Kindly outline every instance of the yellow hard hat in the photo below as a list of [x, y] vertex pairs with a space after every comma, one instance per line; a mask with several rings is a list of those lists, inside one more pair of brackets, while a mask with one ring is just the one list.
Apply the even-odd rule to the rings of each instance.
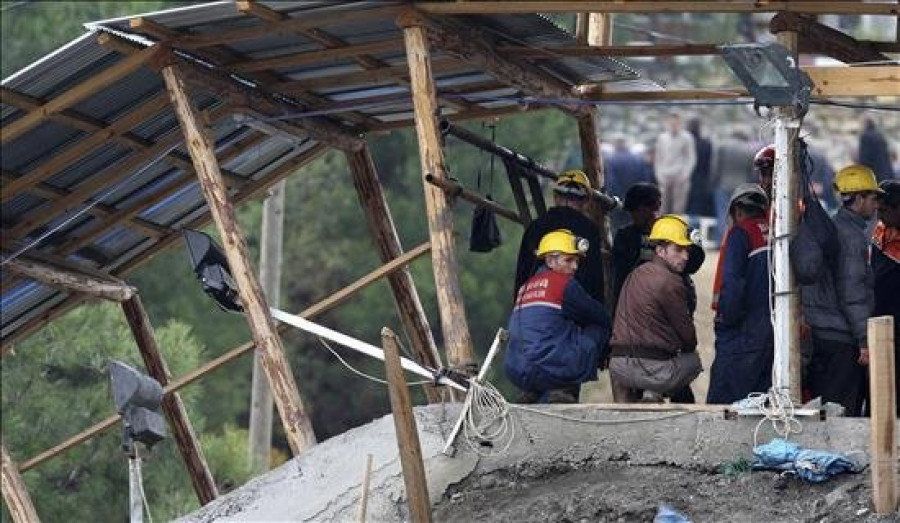
[[577, 169], [571, 169], [563, 172], [558, 176], [556, 182], [558, 186], [570, 184], [576, 184], [582, 186], [588, 190], [592, 189], [591, 184], [585, 172]]
[[557, 229], [546, 234], [542, 237], [535, 255], [542, 258], [548, 254], [557, 252], [567, 254], [585, 255], [589, 247], [588, 239], [576, 237], [571, 231], [564, 229]]
[[684, 220], [677, 216], [673, 215], [663, 215], [654, 222], [649, 238], [650, 241], [668, 241], [683, 246], [690, 246], [692, 243], [688, 233], [688, 225]]
[[877, 192], [884, 192], [879, 187], [874, 173], [869, 167], [858, 164], [853, 164], [838, 171], [834, 178], [833, 184], [836, 191], [843, 194], [868, 191]]

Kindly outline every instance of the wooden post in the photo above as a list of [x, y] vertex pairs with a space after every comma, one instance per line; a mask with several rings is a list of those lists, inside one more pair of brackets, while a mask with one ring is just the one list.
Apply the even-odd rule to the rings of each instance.
[[12, 459], [8, 452], [4, 441], [0, 437], [0, 450], [2, 454], [2, 496], [13, 522], [18, 523], [34, 523], [40, 521], [25, 485], [19, 473], [17, 465]]
[[[360, 151], [346, 153], [358, 198], [367, 218], [367, 224], [382, 262], [387, 263], [403, 254], [403, 249], [368, 147], [363, 147]], [[440, 368], [442, 364], [430, 327], [418, 294], [409, 267], [404, 268], [390, 275], [388, 279], [403, 327], [404, 331], [411, 342], [415, 359], [418, 363], [436, 369]], [[442, 398], [434, 386], [427, 385], [424, 390], [430, 403], [440, 402]]]
[[366, 461], [362, 483], [361, 487], [359, 515], [358, 521], [361, 523], [365, 523], [367, 512], [367, 505], [373, 456], [370, 452], [366, 457]]
[[[801, 317], [801, 306], [799, 298], [799, 287], [794, 276], [793, 268], [788, 267], [787, 283], [789, 290], [786, 309], [790, 312], [790, 318], [785, 321], [787, 330], [785, 337], [788, 343], [788, 368], [790, 395], [794, 400], [799, 401], [802, 397], [802, 358], [798, 323], [793, 319]], [[787, 143], [786, 165], [788, 166], [789, 180], [787, 197], [790, 207], [790, 217], [786, 231], [775, 231], [776, 234], [791, 236], [796, 232], [799, 221], [799, 209], [796, 203], [798, 199], [799, 175], [796, 140], [789, 139]], [[796, 32], [788, 31], [776, 32], [777, 41], [791, 52], [797, 60], [798, 38]], [[776, 107], [777, 113], [785, 118], [791, 119], [795, 117], [794, 107]]]
[[287, 439], [294, 456], [315, 443], [315, 437], [310, 420], [304, 408], [280, 339], [273, 325], [273, 321], [248, 255], [246, 241], [238, 226], [233, 208], [218, 166], [211, 140], [203, 127], [174, 65], [164, 66], [161, 71], [180, 123], [205, 197], [220, 234], [227, 259], [236, 283], [254, 341], [258, 350], [284, 426]]
[[[597, 107], [591, 107], [582, 113], [576, 116], [584, 169], [593, 186], [598, 189], [604, 185], [604, 177], [602, 155], [600, 145], [600, 116]], [[578, 18], [578, 32], [576, 36], [579, 45], [601, 46], [610, 45], [612, 36], [611, 15], [596, 13], [579, 13]], [[590, 213], [592, 219], [598, 227], [601, 240], [601, 248], [604, 252], [603, 259], [604, 295], [606, 304], [611, 307], [613, 303], [613, 269], [610, 256], [611, 248], [606, 216], [602, 208], [595, 204]]]
[[[218, 497], [218, 491], [202, 450], [189, 419], [179, 394], [174, 392], [163, 396], [162, 408], [171, 428], [183, 460], [190, 476], [193, 487], [200, 503], [204, 505]], [[122, 303], [123, 310], [138, 347], [148, 373], [164, 387], [168, 384], [170, 373], [161, 353], [148, 316], [139, 296], [135, 295], [130, 299]]]
[[385, 367], [401, 463], [411, 521], [418, 523], [429, 523], [431, 519], [431, 510], [423, 461], [416, 423], [410, 400], [406, 381], [402, 370], [396, 336], [391, 330], [386, 327], [381, 332], [383, 348], [385, 352]]
[[[267, 301], [277, 308], [280, 303], [280, 293], [283, 235], [285, 184], [284, 180], [273, 186], [263, 205], [261, 232], [260, 279]], [[253, 362], [249, 430], [249, 455], [251, 468], [254, 472], [259, 473], [269, 470], [272, 433], [273, 397], [266, 381], [260, 353], [254, 351]]]
[[432, 258], [438, 304], [448, 362], [452, 366], [466, 368], [471, 371], [475, 364], [472, 351], [472, 343], [467, 323], [458, 274], [458, 265], [455, 255], [452, 211], [446, 194], [438, 188], [424, 182], [425, 175], [430, 174], [436, 178], [447, 179], [447, 172], [437, 119], [439, 110], [436, 103], [436, 90], [432, 76], [427, 31], [423, 21], [413, 14], [398, 16], [397, 23], [403, 30], [411, 81], [416, 129], [418, 141], [430, 237], [432, 248]]
[[876, 514], [893, 514], [898, 509], [898, 467], [897, 463], [896, 406], [895, 358], [894, 319], [891, 315], [868, 319], [869, 370], [871, 411], [871, 474], [873, 489], [873, 498]]

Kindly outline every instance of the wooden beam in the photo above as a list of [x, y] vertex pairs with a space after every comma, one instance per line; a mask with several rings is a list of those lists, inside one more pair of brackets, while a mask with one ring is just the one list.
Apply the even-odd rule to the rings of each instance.
[[28, 190], [43, 181], [104, 145], [108, 144], [112, 137], [126, 133], [150, 117], [166, 108], [167, 102], [166, 96], [162, 93], [151, 98], [136, 108], [90, 136], [76, 142], [58, 154], [51, 156], [45, 161], [22, 176], [4, 185], [0, 201], [4, 203], [24, 190]]
[[802, 0], [770, 1], [748, 0], [718, 0], [714, 1], [676, 0], [531, 0], [522, 1], [485, 0], [481, 1], [418, 1], [413, 3], [415, 8], [426, 13], [454, 15], [471, 14], [561, 13], [582, 12], [615, 13], [759, 13], [785, 11], [815, 14], [861, 14], [896, 15], [900, 10], [896, 3], [875, 3], [827, 0], [818, 1]]
[[814, 83], [813, 96], [823, 97], [836, 96], [900, 96], [900, 65], [849, 67], [803, 67]]
[[421, 17], [410, 16], [397, 19], [403, 30], [412, 88], [416, 129], [417, 133], [429, 231], [432, 248], [432, 264], [445, 348], [449, 365], [472, 371], [475, 364], [459, 279], [459, 272], [453, 230], [452, 210], [446, 194], [440, 189], [424, 182], [425, 175], [430, 175], [445, 180], [448, 176], [437, 118], [438, 114], [428, 41], [428, 32]]
[[[455, 122], [475, 120], [490, 120], [502, 116], [512, 115], [551, 109], [551, 107], [546, 105], [530, 105], [514, 105], [498, 108], [486, 108], [482, 107], [468, 111], [460, 112], [443, 111], [440, 118], [445, 118]], [[415, 125], [415, 118], [383, 122], [366, 128], [366, 132], [384, 132], [411, 127]]]
[[446, 179], [438, 179], [428, 174], [425, 181], [440, 188], [452, 198], [458, 197], [470, 202], [477, 206], [482, 206], [487, 208], [498, 215], [516, 223], [520, 225], [524, 225], [524, 221], [521, 216], [517, 213], [481, 196], [481, 195], [465, 188], [457, 182]]
[[[295, 90], [318, 89], [326, 89], [335, 87], [368, 84], [408, 79], [409, 73], [408, 64], [369, 69], [347, 73], [331, 74], [323, 76], [317, 76], [306, 79], [281, 82], [269, 86], [273, 91], [290, 93]], [[434, 72], [450, 73], [473, 70], [472, 66], [451, 58], [444, 57], [433, 60]]]
[[898, 460], [896, 425], [897, 421], [896, 410], [897, 394], [895, 376], [895, 354], [897, 347], [894, 337], [895, 331], [894, 318], [890, 316], [869, 318], [867, 327], [869, 356], [869, 373], [871, 412], [870, 452], [873, 499], [876, 513], [883, 515], [895, 513], [898, 508]]
[[[368, 148], [365, 147], [359, 151], [346, 154], [357, 196], [366, 216], [366, 222], [378, 253], [383, 263], [387, 263], [403, 254], [403, 249], [378, 176], [375, 165]], [[430, 368], [437, 369], [442, 367], [441, 359], [436, 346], [429, 323], [410, 272], [408, 268], [403, 268], [388, 277], [395, 304], [405, 333], [411, 343], [415, 361]], [[426, 385], [425, 392], [430, 403], [437, 403], [442, 399], [435, 387]]]
[[410, 520], [419, 523], [430, 523], [432, 515], [422, 454], [415, 417], [409, 395], [408, 388], [401, 365], [397, 337], [390, 329], [384, 327], [381, 332], [386, 374], [399, 454], [409, 510]]
[[[200, 504], [204, 505], [218, 497], [218, 491], [202, 450], [179, 394], [177, 392], [166, 394], [163, 398], [161, 407], [168, 421]], [[139, 296], [135, 295], [122, 303], [123, 311], [138, 347], [148, 373], [164, 387], [168, 384], [170, 373], [159, 347], [147, 313]]]
[[500, 54], [505, 56], [538, 60], [542, 59], [557, 60], [562, 57], [633, 57], [719, 55], [718, 44], [689, 44], [661, 45], [629, 45], [601, 46], [576, 45], [552, 47], [532, 47], [512, 45], [500, 45], [495, 48]]
[[2, 484], [2, 496], [9, 515], [14, 523], [36, 523], [40, 521], [26, 486], [19, 473], [18, 467], [9, 454], [4, 440], [0, 437], [0, 454], [2, 454]]
[[11, 122], [0, 130], [0, 143], [4, 144], [32, 129], [39, 124], [47, 120], [50, 115], [61, 111], [92, 95], [111, 84], [132, 73], [142, 66], [159, 52], [159, 47], [149, 47], [137, 53], [118, 62], [114, 65], [92, 76], [88, 79], [60, 94], [44, 105]]
[[812, 17], [789, 12], [779, 12], [770, 20], [769, 27], [772, 34], [788, 31], [797, 33], [799, 52], [822, 54], [847, 63], [862, 62], [878, 62], [891, 60], [887, 56], [879, 52], [872, 46], [863, 44], [852, 37], [838, 30], [818, 22]]
[[369, 9], [359, 8], [321, 13], [317, 13], [313, 16], [306, 16], [294, 18], [280, 22], [268, 23], [221, 31], [212, 31], [207, 33], [186, 35], [178, 37], [170, 42], [172, 46], [188, 49], [193, 49], [222, 44], [230, 44], [267, 37], [278, 36], [290, 36], [300, 31], [338, 24], [374, 20], [380, 18], [386, 18], [391, 19], [404, 10], [407, 6], [386, 6]]
[[[458, 23], [452, 20], [437, 20], [422, 15], [414, 11], [409, 11], [398, 17], [398, 24], [405, 27], [416, 26], [427, 28], [427, 37], [431, 44], [442, 52], [463, 61], [507, 84], [530, 94], [553, 99], [566, 100], [573, 98], [571, 86], [536, 67], [523, 62], [514, 62], [500, 55], [494, 48], [496, 44], [475, 28]], [[581, 107], [576, 104], [560, 103], [560, 108], [574, 114], [582, 112]]]
[[614, 92], [604, 91], [603, 85], [593, 84], [584, 84], [577, 89], [583, 93], [582, 98], [587, 100], [606, 101], [619, 101], [623, 102], [634, 101], [638, 102], [645, 101], [669, 101], [692, 100], [727, 100], [748, 97], [749, 93], [742, 89], [687, 89], [656, 91], [622, 91]]
[[239, 73], [275, 69], [282, 69], [298, 67], [326, 62], [338, 61], [359, 55], [397, 51], [402, 49], [403, 41], [396, 38], [375, 41], [329, 49], [298, 53], [294, 53], [270, 58], [254, 59], [230, 65], [229, 69]]
[[4, 269], [27, 277], [52, 287], [59, 288], [69, 292], [77, 292], [103, 299], [118, 302], [127, 300], [134, 296], [136, 290], [132, 287], [125, 284], [113, 282], [108, 280], [100, 280], [82, 273], [73, 272], [30, 260], [19, 258], [4, 262]]
[[192, 104], [179, 70], [173, 65], [167, 65], [161, 71], [185, 136], [201, 186], [222, 239], [223, 247], [237, 285], [248, 323], [258, 350], [263, 354], [263, 364], [284, 426], [287, 440], [295, 456], [316, 443], [315, 435], [279, 338], [274, 328], [274, 323], [248, 255], [246, 241], [237, 223], [233, 207], [222, 179], [208, 132], [202, 125]]
[[[304, 109], [300, 106], [280, 101], [267, 92], [257, 88], [251, 88], [234, 80], [227, 71], [208, 69], [183, 59], [173, 58], [178, 65], [184, 81], [193, 88], [207, 92], [222, 100], [227, 104], [237, 107], [249, 105], [259, 112], [268, 116], [283, 115], [287, 113], [297, 113]], [[350, 131], [325, 118], [315, 117], [303, 117], [292, 120], [292, 126], [303, 131], [312, 138], [333, 147], [344, 150], [355, 150], [362, 146], [362, 141]], [[98, 37], [98, 41], [123, 53], [135, 53], [140, 52], [132, 43], [109, 34], [105, 33]]]

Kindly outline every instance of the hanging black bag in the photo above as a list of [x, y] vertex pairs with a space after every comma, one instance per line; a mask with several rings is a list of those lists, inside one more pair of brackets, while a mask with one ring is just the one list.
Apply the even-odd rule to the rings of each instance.
[[811, 160], [806, 150], [806, 144], [800, 139], [801, 165], [801, 179], [803, 208], [796, 235], [791, 241], [789, 247], [789, 255], [797, 282], [802, 285], [809, 285], [820, 281], [825, 275], [828, 267], [833, 264], [840, 249], [836, 227], [812, 188], [810, 174], [812, 170]]
[[[502, 241], [501, 235], [497, 221], [496, 213], [492, 210], [486, 207], [480, 205], [476, 205], [472, 218], [469, 249], [473, 252], [489, 252], [500, 245]], [[494, 156], [491, 154], [490, 163], [490, 190], [493, 186], [494, 160]], [[477, 176], [477, 188], [480, 192], [481, 178], [481, 168], [479, 165], [479, 170]], [[494, 126], [491, 126], [492, 130], [492, 143], [494, 140]], [[491, 195], [489, 192], [485, 198], [492, 201]]]

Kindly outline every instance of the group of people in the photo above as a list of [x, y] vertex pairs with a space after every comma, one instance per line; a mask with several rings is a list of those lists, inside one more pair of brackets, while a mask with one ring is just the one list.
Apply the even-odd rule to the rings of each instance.
[[[592, 186], [583, 171], [573, 170], [561, 173], [554, 188], [554, 207], [528, 226], [522, 240], [516, 274], [516, 294], [509, 325], [510, 338], [504, 364], [508, 378], [521, 390], [520, 402], [577, 402], [581, 383], [595, 379], [599, 370], [608, 369], [615, 402], [659, 401], [695, 402], [690, 384], [703, 370], [697, 351], [697, 334], [693, 317], [698, 302], [692, 278], [706, 258], [696, 233], [678, 214], [660, 214], [667, 198], [680, 197], [679, 189], [641, 181], [628, 187], [623, 204], [631, 222], [616, 232], [611, 251], [614, 273], [604, 275], [599, 228], [587, 217]], [[819, 281], [802, 287], [803, 320], [809, 327], [812, 350], [805, 367], [804, 382], [809, 395], [842, 404], [849, 416], [864, 414], [869, 350], [866, 338], [866, 320], [873, 315], [893, 315], [897, 326], [900, 288], [900, 180], [878, 181], [870, 168], [855, 164], [836, 172], [832, 183], [842, 202], [833, 218], [838, 234], [839, 251]], [[769, 233], [775, 148], [768, 145], [751, 157], [759, 182], [738, 184], [727, 198], [728, 229], [721, 244], [713, 289], [715, 353], [706, 403], [728, 404], [771, 388], [774, 339], [771, 317]], [[603, 296], [606, 278], [612, 283], [612, 304]]]

